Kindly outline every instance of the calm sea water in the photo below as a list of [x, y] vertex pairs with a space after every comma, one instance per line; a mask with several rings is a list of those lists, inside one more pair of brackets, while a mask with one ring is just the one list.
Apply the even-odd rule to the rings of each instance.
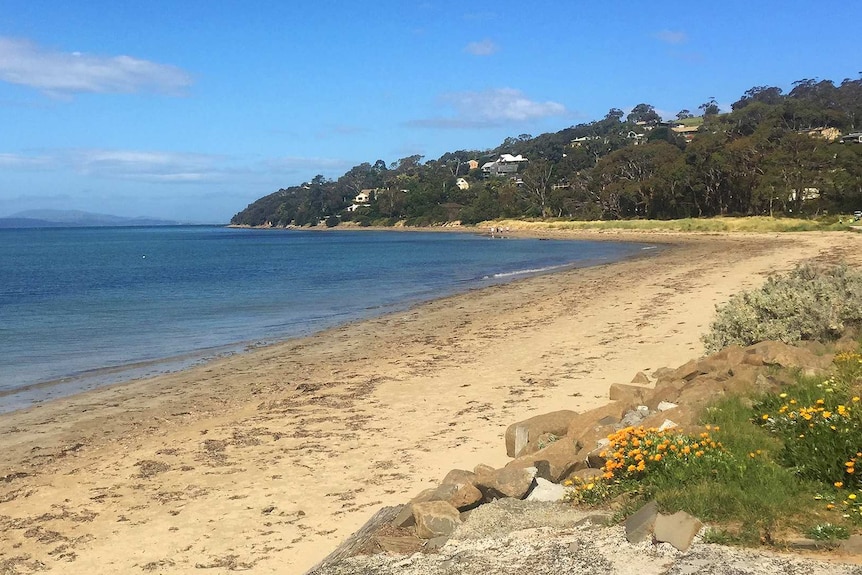
[[336, 324], [397, 309], [416, 302], [566, 266], [587, 266], [619, 260], [650, 246], [601, 242], [494, 239], [477, 235], [410, 232], [341, 231], [317, 232], [232, 229], [217, 227], [160, 227], [15, 230], [0, 230], [0, 412], [59, 395], [127, 379], [177, 369], [204, 358], [235, 352], [249, 345], [307, 334]]

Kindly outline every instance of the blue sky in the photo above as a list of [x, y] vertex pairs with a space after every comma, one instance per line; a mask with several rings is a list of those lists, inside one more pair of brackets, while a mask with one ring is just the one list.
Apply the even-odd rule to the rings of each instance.
[[289, 2], [210, 0], [84, 1], [4, 0], [0, 6], [0, 216], [44, 207], [221, 223], [257, 198], [321, 174], [334, 178], [360, 162], [391, 161], [417, 153], [431, 160], [450, 150], [495, 148], [506, 136], [534, 135], [601, 118], [612, 106], [627, 110], [641, 102], [651, 103], [667, 118], [684, 108], [693, 110], [713, 96], [725, 109], [753, 85], [776, 85], [788, 92], [794, 80], [857, 78], [862, 68], [858, 34], [862, 3], [853, 0], [681, 2], [499, 1], [479, 3], [410, 0]]

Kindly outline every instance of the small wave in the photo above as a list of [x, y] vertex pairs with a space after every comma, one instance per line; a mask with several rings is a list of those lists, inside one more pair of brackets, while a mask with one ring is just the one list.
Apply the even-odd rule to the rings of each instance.
[[563, 268], [570, 267], [571, 264], [561, 264], [558, 265], [536, 268], [496, 273], [492, 275], [486, 276], [482, 279], [500, 279], [523, 275], [536, 274], [543, 273]]

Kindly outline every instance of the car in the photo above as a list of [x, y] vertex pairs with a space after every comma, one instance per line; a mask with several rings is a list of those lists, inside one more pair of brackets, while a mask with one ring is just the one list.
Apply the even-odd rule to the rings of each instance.
[[856, 221], [860, 221], [858, 220], [862, 219], [862, 210], [858, 210], [853, 213], [854, 219]]

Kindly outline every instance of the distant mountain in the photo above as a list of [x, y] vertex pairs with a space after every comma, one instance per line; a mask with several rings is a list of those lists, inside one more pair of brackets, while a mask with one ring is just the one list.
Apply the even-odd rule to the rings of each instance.
[[19, 212], [7, 217], [0, 218], [0, 228], [32, 228], [55, 227], [96, 227], [119, 226], [155, 226], [180, 225], [182, 222], [145, 217], [137, 217], [133, 218], [71, 210], [41, 209], [43, 210], [30, 210]]

